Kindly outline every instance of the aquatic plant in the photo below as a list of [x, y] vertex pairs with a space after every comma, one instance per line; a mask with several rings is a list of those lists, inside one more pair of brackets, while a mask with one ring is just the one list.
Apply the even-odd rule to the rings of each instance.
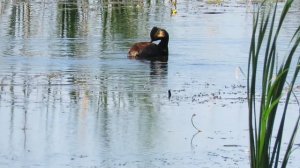
[[[286, 131], [285, 126], [291, 96], [295, 96], [296, 101], [299, 103], [293, 91], [294, 86], [299, 73], [300, 63], [300, 56], [296, 51], [300, 41], [300, 24], [291, 39], [290, 46], [283, 61], [278, 63], [278, 50], [277, 41], [285, 19], [294, 0], [287, 0], [283, 8], [278, 21], [276, 16], [278, 15], [277, 8], [277, 2], [273, 4], [267, 3], [273, 7], [267, 8], [267, 4], [265, 0], [258, 8], [254, 15], [253, 28], [249, 54], [247, 80], [247, 94], [249, 113], [249, 128], [250, 150], [250, 160], [252, 168], [286, 167], [290, 156], [299, 124], [300, 113], [293, 123], [289, 119], [289, 124], [295, 124], [292, 130]], [[280, 104], [284, 108], [277, 108]], [[283, 137], [287, 137], [286, 143]], [[282, 146], [285, 142], [288, 146]], [[277, 70], [277, 63], [279, 66]], [[296, 60], [296, 66], [294, 64]]]
[[208, 4], [213, 4], [220, 5], [225, 1], [223, 0], [206, 0], [205, 2]]

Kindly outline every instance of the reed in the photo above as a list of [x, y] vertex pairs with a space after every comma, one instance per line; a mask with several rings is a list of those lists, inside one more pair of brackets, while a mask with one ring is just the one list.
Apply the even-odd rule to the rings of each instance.
[[[278, 56], [277, 43], [284, 21], [294, 0], [287, 0], [283, 8], [282, 12], [278, 13], [277, 6], [277, 2], [273, 3], [271, 8], [266, 7], [270, 3], [263, 2], [254, 14], [252, 35], [249, 54], [247, 78], [247, 92], [249, 119], [250, 160], [251, 168], [286, 167], [290, 156], [299, 124], [300, 115], [294, 120], [294, 127], [292, 131], [285, 131], [286, 116], [288, 115], [288, 106], [292, 95], [293, 97], [293, 88], [299, 73], [300, 63], [300, 58], [299, 53], [295, 53], [300, 42], [300, 24], [291, 39], [290, 43], [290, 47], [285, 58], [279, 62], [276, 61]], [[279, 14], [279, 21], [275, 18]], [[279, 104], [284, 108], [278, 108]], [[283, 137], [287, 137], [287, 143]], [[288, 146], [282, 146], [286, 142]], [[294, 65], [294, 61], [298, 63]]]

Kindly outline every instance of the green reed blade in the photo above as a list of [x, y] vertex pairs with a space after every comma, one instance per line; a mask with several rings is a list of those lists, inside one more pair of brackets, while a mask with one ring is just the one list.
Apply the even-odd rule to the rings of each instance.
[[[277, 25], [275, 25], [275, 21], [277, 12], [277, 1], [275, 4], [273, 10], [269, 10], [260, 14], [260, 8], [254, 18], [252, 35], [249, 54], [247, 80], [247, 91], [249, 114], [249, 131], [251, 163], [251, 167], [256, 168], [278, 167], [284, 127], [285, 119], [287, 112], [287, 108], [292, 90], [287, 93], [286, 98], [285, 107], [283, 111], [274, 144], [272, 147], [271, 143], [274, 131], [274, 127], [277, 127], [275, 120], [277, 116], [278, 105], [283, 95], [285, 86], [291, 65], [292, 60], [295, 56], [295, 52], [300, 42], [299, 34], [300, 30], [300, 26], [296, 31], [292, 38], [292, 40], [297, 37], [297, 39], [287, 57], [282, 63], [277, 73], [274, 65], [277, 57], [277, 41], [285, 18], [292, 4], [293, 0], [287, 0], [282, 11]], [[263, 69], [261, 78], [262, 82], [261, 98], [257, 119], [256, 110], [256, 101], [255, 97], [257, 84], [257, 80], [260, 76], [257, 72], [259, 62], [258, 62], [263, 45], [265, 49], [263, 60]], [[289, 145], [284, 153], [284, 159], [282, 165], [280, 166], [285, 167], [291, 151], [296, 133], [298, 129], [299, 119], [298, 119], [289, 141]], [[299, 69], [298, 65], [290, 86], [292, 88], [296, 80]], [[261, 5], [263, 6], [266, 4], [266, 0]]]

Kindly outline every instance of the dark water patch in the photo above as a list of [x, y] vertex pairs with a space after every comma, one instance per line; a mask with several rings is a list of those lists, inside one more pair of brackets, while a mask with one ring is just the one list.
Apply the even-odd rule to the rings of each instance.
[[203, 14], [223, 14], [225, 12], [212, 11], [210, 12], [203, 12]]

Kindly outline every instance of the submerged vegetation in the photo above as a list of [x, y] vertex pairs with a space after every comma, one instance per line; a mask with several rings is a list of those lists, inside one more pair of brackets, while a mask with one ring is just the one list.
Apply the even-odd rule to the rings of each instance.
[[[250, 158], [252, 168], [282, 167], [286, 167], [291, 154], [296, 134], [299, 127], [300, 113], [294, 121], [289, 121], [290, 123], [294, 122], [294, 128], [288, 136], [285, 127], [286, 119], [289, 113], [288, 106], [293, 95], [297, 99], [293, 92], [293, 88], [296, 82], [298, 76], [300, 65], [300, 56], [296, 51], [300, 41], [300, 24], [297, 28], [290, 42], [290, 48], [287, 53], [287, 55], [282, 62], [278, 63], [278, 47], [277, 43], [284, 21], [294, 0], [287, 0], [283, 8], [278, 23], [276, 18], [279, 13], [277, 7], [277, 2], [273, 4], [273, 8], [268, 8], [265, 1], [262, 3], [254, 17], [253, 30], [249, 54], [248, 67], [247, 90], [248, 98], [249, 118]], [[260, 92], [259, 100], [257, 97], [257, 92]], [[259, 69], [262, 67], [262, 74]], [[288, 137], [286, 141], [285, 137]]]

